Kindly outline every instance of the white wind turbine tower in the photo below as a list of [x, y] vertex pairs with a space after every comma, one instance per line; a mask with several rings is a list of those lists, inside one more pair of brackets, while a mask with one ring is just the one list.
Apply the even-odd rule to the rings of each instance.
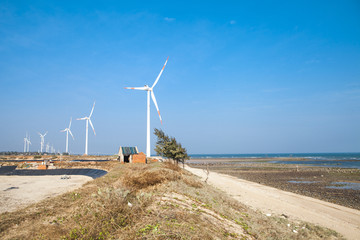
[[24, 153], [27, 152], [27, 146], [28, 136], [27, 135], [29, 134], [26, 133], [26, 137], [24, 139]]
[[96, 135], [96, 134], [92, 123], [90, 118], [91, 118], [94, 108], [95, 104], [95, 100], [90, 114], [88, 117], [79, 118], [76, 120], [86, 120], [86, 132], [85, 149], [85, 155], [88, 155], [88, 124], [90, 123], [91, 126], [93, 130], [95, 137]]
[[46, 146], [46, 153], [49, 153], [49, 143], [47, 143]]
[[27, 152], [30, 152], [29, 147], [30, 143], [31, 145], [30, 137], [30, 135], [27, 139]]
[[65, 130], [61, 130], [61, 132], [66, 132], [66, 151], [64, 152], [69, 153], [68, 150], [68, 137], [69, 133], [70, 133], [74, 141], [74, 137], [70, 129], [72, 121], [72, 119], [71, 117], [69, 127], [64, 129]]
[[161, 76], [164, 69], [167, 63], [169, 57], [168, 57], [164, 65], [154, 83], [150, 88], [147, 84], [143, 87], [128, 87], [124, 88], [127, 89], [142, 90], [147, 91], [147, 135], [146, 152], [146, 156], [149, 157], [150, 157], [150, 94], [158, 113], [161, 122], [162, 124], [162, 119], [159, 110], [156, 100], [153, 90], [153, 89], [159, 80], [160, 76]]
[[48, 132], [47, 132], [44, 134], [42, 134], [38, 132], [39, 136], [40, 134], [41, 142], [41, 146], [40, 153], [44, 152], [43, 151], [44, 142], [44, 138]]

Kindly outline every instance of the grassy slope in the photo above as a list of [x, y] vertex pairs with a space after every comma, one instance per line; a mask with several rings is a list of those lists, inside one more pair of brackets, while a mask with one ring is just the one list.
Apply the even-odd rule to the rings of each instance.
[[0, 215], [0, 239], [324, 239], [339, 239], [338, 234], [330, 230], [303, 223], [293, 223], [284, 218], [267, 217], [260, 213], [251, 210], [228, 197], [223, 193], [200, 181], [194, 176], [171, 164], [156, 163], [147, 165], [117, 165], [105, 176], [95, 180], [75, 191], [37, 203], [22, 210]]

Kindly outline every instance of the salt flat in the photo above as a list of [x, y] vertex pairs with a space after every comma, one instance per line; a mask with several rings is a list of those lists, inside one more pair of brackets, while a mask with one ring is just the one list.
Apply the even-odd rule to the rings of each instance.
[[93, 180], [91, 177], [79, 175], [71, 175], [69, 179], [61, 179], [61, 175], [51, 176], [44, 175], [46, 176], [0, 176], [0, 213], [8, 211], [13, 211], [19, 208], [24, 207], [37, 202], [41, 200], [65, 193], [66, 192], [71, 191], [80, 187], [87, 182]]

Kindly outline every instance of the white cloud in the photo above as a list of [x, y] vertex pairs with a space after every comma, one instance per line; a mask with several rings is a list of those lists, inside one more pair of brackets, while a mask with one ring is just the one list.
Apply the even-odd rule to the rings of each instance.
[[168, 22], [171, 22], [177, 20], [174, 18], [165, 17], [164, 20]]

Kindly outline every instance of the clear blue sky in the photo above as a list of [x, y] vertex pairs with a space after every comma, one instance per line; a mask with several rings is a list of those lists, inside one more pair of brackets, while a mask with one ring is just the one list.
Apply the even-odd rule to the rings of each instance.
[[[360, 152], [360, 1], [180, 1], [176, 3], [169, 1], [137, 1], [133, 3], [121, 1], [0, 1], [0, 151], [13, 150], [22, 151], [24, 133], [29, 132], [32, 142], [31, 151], [40, 149], [40, 138], [36, 133], [49, 131], [45, 141], [53, 144], [57, 150], [65, 151], [65, 134], [59, 131], [67, 127], [70, 117], [76, 118], [88, 115], [95, 99], [96, 105], [92, 119], [98, 136], [89, 133], [89, 153], [115, 153], [120, 145], [127, 146], [137, 145], [141, 151], [145, 151], [146, 135], [146, 92], [125, 90], [125, 86], [138, 87], [153, 83], [167, 57], [169, 61], [159, 82], [154, 90], [163, 119], [162, 127], [151, 102], [151, 128], [161, 128], [168, 134], [176, 137], [190, 153], [268, 153], [307, 152]], [[70, 140], [69, 148], [72, 153], [84, 153], [85, 121], [74, 121], [72, 127], [76, 141]], [[152, 150], [156, 139], [152, 136]]]

